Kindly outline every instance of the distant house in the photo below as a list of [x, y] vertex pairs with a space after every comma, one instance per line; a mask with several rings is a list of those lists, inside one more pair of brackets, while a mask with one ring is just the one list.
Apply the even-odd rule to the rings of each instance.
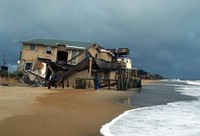
[[124, 67], [128, 69], [132, 69], [132, 61], [130, 57], [130, 50], [127, 48], [119, 48], [118, 50], [112, 49], [106, 49], [109, 51], [113, 53], [114, 54], [114, 58], [113, 59], [117, 61], [115, 62], [121, 63], [123, 63], [121, 64], [125, 66]]

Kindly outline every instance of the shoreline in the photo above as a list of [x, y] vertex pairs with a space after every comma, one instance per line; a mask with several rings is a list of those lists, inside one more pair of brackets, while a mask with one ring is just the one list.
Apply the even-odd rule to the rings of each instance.
[[159, 83], [161, 81], [159, 80], [148, 80], [142, 79], [141, 82], [142, 85], [146, 85], [155, 83]]
[[[173, 81], [162, 81], [159, 83], [145, 85], [141, 92], [132, 96], [133, 100], [131, 104], [138, 106], [136, 107], [138, 108], [127, 111], [123, 114], [114, 119], [110, 123], [106, 124], [102, 127], [101, 132], [104, 135], [153, 135], [158, 133], [158, 135], [168, 135], [166, 134], [175, 135], [181, 135], [186, 132], [187, 135], [192, 135], [197, 134], [198, 136], [199, 129], [195, 123], [199, 121], [193, 120], [193, 118], [198, 118], [200, 115], [198, 111], [199, 101], [199, 90], [200, 81]], [[192, 128], [192, 130], [188, 132], [187, 128]], [[128, 101], [131, 102], [131, 100]]]
[[[34, 103], [26, 105], [22, 108], [21, 114], [17, 114], [15, 113], [11, 116], [4, 119], [0, 121], [0, 135], [7, 136], [13, 135], [17, 136], [21, 136], [26, 135], [33, 136], [37, 135], [38, 136], [59, 136], [63, 135], [67, 136], [76, 135], [90, 136], [100, 135], [100, 130], [102, 125], [109, 122], [116, 117], [124, 112], [133, 108], [120, 103], [119, 100], [125, 98], [130, 97], [135, 90], [126, 91], [108, 90], [100, 90], [100, 92], [97, 92], [92, 89], [83, 90], [79, 89], [53, 89], [49, 90], [45, 88], [39, 88], [42, 90], [47, 92], [35, 96], [36, 100], [33, 99]], [[33, 87], [22, 87], [26, 90]], [[7, 87], [7, 89], [14, 89], [14, 87]], [[38, 90], [38, 87], [32, 89]], [[31, 98], [27, 98], [28, 100]]]
[[[63, 89], [59, 88], [50, 90], [44, 87], [10, 86], [0, 86], [0, 135], [5, 136], [9, 136], [13, 135], [18, 136], [64, 136], [97, 136], [101, 135], [100, 131], [103, 125], [110, 122], [117, 117], [126, 111], [142, 107], [147, 107], [172, 102], [188, 100], [194, 100], [194, 97], [183, 95], [178, 92], [174, 91], [174, 87], [166, 86], [160, 81], [151, 81], [151, 80], [144, 83], [142, 89], [135, 89], [124, 91], [101, 89], [98, 93], [93, 89], [79, 89], [67, 88]], [[129, 100], [134, 98], [134, 101]], [[121, 102], [126, 99], [126, 102]]]
[[176, 91], [174, 86], [171, 86], [165, 85], [165, 83], [159, 81], [155, 81], [151, 82], [148, 81], [145, 85], [144, 83], [141, 92], [135, 94], [129, 98], [121, 99], [120, 102], [126, 104], [124, 105], [129, 105], [135, 107], [133, 108], [138, 108], [154, 106], [161, 105], [166, 105], [166, 104], [180, 101], [184, 101], [197, 100], [197, 98], [195, 97], [182, 94], [180, 92]]

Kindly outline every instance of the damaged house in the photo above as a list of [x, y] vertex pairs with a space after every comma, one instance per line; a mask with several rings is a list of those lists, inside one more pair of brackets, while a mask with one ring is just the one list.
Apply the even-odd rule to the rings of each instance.
[[[50, 87], [62, 85], [62, 87], [89, 88], [94, 87], [93, 79], [96, 73], [98, 73], [101, 80], [100, 85], [102, 87], [109, 86], [117, 86], [119, 77], [124, 78], [130, 78], [131, 62], [129, 54], [129, 50], [126, 48], [118, 49], [117, 51], [114, 49], [107, 50], [95, 43], [85, 42], [71, 41], [51, 39], [32, 39], [30, 40], [22, 41], [23, 46], [21, 52], [19, 65], [18, 70], [24, 72], [25, 76], [23, 80], [27, 83], [45, 85]], [[127, 82], [127, 87], [129, 86]]]
[[31, 70], [32, 66], [33, 66], [35, 61], [38, 59], [41, 60], [39, 59], [47, 60], [55, 62], [62, 61], [67, 61], [79, 54], [81, 51], [85, 50], [86, 47], [93, 45], [93, 43], [85, 42], [67, 41], [63, 40], [47, 39], [32, 39], [30, 40], [22, 41], [21, 43], [23, 44], [20, 55], [20, 61], [19, 68], [18, 68], [20, 71], [25, 70]]

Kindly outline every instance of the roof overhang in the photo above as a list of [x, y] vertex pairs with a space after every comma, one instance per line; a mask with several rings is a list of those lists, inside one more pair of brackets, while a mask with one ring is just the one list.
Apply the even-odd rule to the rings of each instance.
[[101, 53], [102, 52], [108, 53], [114, 57], [115, 55], [109, 51], [105, 49], [100, 49]]

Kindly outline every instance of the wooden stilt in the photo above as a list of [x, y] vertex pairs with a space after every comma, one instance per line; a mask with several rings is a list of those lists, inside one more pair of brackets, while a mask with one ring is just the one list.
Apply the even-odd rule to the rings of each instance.
[[110, 90], [110, 78], [108, 81], [108, 90]]
[[64, 90], [64, 81], [62, 77], [62, 87]]
[[48, 81], [48, 89], [51, 89], [51, 81]]

